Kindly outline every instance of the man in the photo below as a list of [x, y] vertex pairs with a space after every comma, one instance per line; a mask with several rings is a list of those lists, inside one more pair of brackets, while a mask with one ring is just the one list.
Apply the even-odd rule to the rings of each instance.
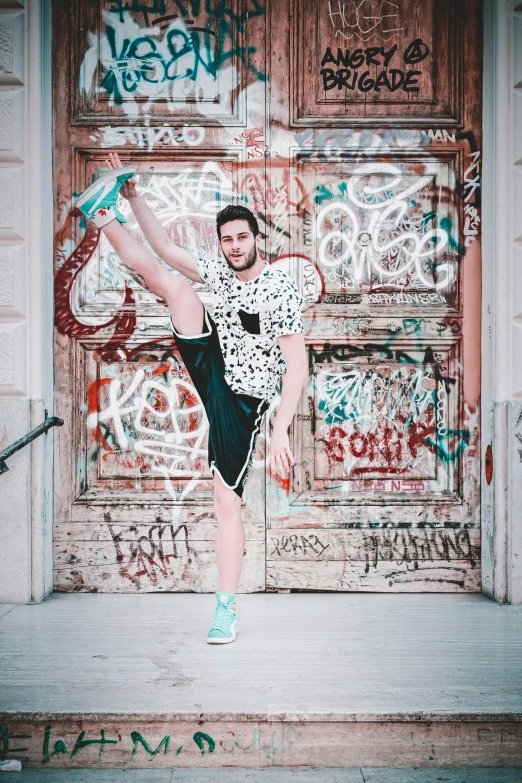
[[[241, 570], [245, 543], [245, 534], [241, 516], [241, 499], [262, 417], [278, 390], [280, 378], [284, 374], [280, 402], [271, 437], [269, 458], [270, 470], [285, 476], [295, 463], [289, 446], [288, 429], [296, 409], [307, 371], [300, 292], [288, 275], [267, 265], [259, 255], [261, 237], [255, 216], [246, 207], [230, 205], [218, 213], [216, 220], [219, 245], [223, 258], [209, 261], [195, 256], [173, 243], [167, 232], [137, 192], [133, 167], [123, 167], [116, 153], [110, 153], [105, 163], [109, 171], [81, 194], [76, 202], [77, 207], [101, 229], [134, 279], [167, 303], [177, 347], [205, 408], [209, 424], [209, 465], [213, 474], [215, 511], [217, 522], [216, 549], [219, 577], [215, 615], [207, 639], [208, 643], [219, 644], [235, 641], [237, 631], [235, 595]], [[124, 228], [125, 219], [116, 206], [119, 193], [126, 198], [150, 246], [159, 257], [189, 280], [207, 283], [214, 295], [215, 306], [211, 316], [188, 281], [164, 268], [148, 250]]]

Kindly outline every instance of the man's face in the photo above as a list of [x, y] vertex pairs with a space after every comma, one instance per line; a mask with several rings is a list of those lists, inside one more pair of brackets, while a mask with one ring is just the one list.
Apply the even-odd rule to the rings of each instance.
[[242, 272], [252, 267], [257, 262], [257, 242], [250, 228], [247, 220], [234, 220], [223, 224], [221, 227], [221, 235], [220, 246], [224, 256], [230, 268], [235, 272]]

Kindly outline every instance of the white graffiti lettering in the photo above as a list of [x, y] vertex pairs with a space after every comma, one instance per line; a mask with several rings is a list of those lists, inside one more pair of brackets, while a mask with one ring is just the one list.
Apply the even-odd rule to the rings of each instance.
[[328, 0], [328, 15], [331, 23], [335, 30], [335, 37], [340, 36], [347, 40], [354, 38], [365, 41], [375, 36], [382, 38], [388, 37], [393, 33], [404, 33], [405, 28], [397, 25], [399, 5], [388, 0], [354, 0], [352, 3]]
[[481, 187], [480, 182], [480, 150], [472, 153], [468, 156], [472, 161], [464, 173], [464, 186], [465, 194], [464, 201], [467, 202], [472, 198], [476, 190]]
[[[202, 447], [209, 427], [204, 408], [193, 385], [179, 376], [170, 375], [168, 383], [157, 377], [148, 377], [144, 369], [138, 369], [128, 384], [120, 377], [113, 378], [108, 386], [108, 405], [88, 417], [88, 426], [93, 430], [103, 423], [108, 429], [113, 449], [122, 453], [128, 452], [136, 458], [145, 455], [152, 471], [164, 476], [166, 488], [173, 500], [182, 500], [203, 478], [202, 469], [193, 467], [195, 462], [206, 462], [206, 449]], [[170, 479], [189, 479], [181, 493], [176, 493]]]
[[205, 141], [205, 129], [199, 126], [185, 126], [177, 129], [166, 124], [161, 126], [136, 127], [122, 126], [109, 126], [99, 129], [90, 137], [93, 142], [99, 142], [100, 146], [109, 148], [124, 146], [128, 143], [139, 148], [145, 148], [150, 151], [157, 147], [170, 146], [174, 147], [186, 145], [191, 146], [199, 146]]
[[320, 264], [327, 278], [341, 287], [360, 288], [373, 282], [382, 285], [404, 287], [406, 281], [413, 279], [416, 285], [433, 290], [448, 288], [455, 278], [456, 269], [450, 255], [440, 255], [449, 242], [448, 232], [440, 226], [441, 214], [436, 215], [439, 225], [429, 228], [434, 216], [430, 195], [434, 186], [434, 175], [411, 178], [403, 175], [399, 168], [387, 163], [369, 163], [360, 165], [342, 188], [343, 199], [329, 201], [316, 215], [315, 228]]

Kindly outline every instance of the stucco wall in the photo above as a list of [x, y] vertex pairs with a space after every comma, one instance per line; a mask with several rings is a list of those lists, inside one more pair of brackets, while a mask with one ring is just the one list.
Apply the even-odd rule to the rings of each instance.
[[[44, 420], [46, 408], [51, 413], [52, 341], [52, 228], [50, 75], [49, 64], [50, 34], [50, 4], [39, 0], [1, 2], [0, 13], [0, 204], [0, 451]], [[50, 443], [52, 436], [47, 435], [7, 460], [9, 472], [0, 476], [0, 602], [24, 602], [41, 599], [50, 592], [52, 583], [51, 542], [51, 485], [52, 469]]]

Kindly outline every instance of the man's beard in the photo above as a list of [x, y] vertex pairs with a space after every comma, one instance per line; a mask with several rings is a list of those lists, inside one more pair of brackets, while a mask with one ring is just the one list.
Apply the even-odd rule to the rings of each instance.
[[[257, 250], [255, 245], [250, 252], [245, 255], [243, 263], [240, 267], [235, 263], [230, 261], [230, 254], [227, 256], [224, 252], [225, 259], [231, 269], [235, 272], [242, 272], [247, 270], [251, 268], [256, 263], [257, 259]], [[240, 259], [236, 260], [240, 263]]]

